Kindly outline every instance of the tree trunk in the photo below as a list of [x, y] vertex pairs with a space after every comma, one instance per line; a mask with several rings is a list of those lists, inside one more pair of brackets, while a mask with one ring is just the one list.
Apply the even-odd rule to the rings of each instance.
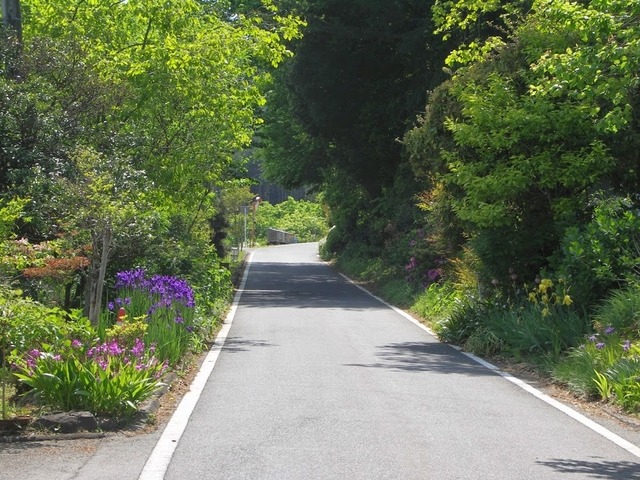
[[91, 269], [89, 276], [89, 280], [88, 291], [89, 295], [88, 304], [88, 318], [93, 325], [97, 325], [101, 308], [102, 297], [111, 241], [112, 235], [111, 225], [107, 225], [94, 240], [94, 251], [92, 256]]
[[18, 0], [2, 0], [2, 16], [3, 24], [13, 29], [19, 42], [21, 42], [22, 36], [22, 23], [20, 1]]
[[65, 311], [69, 312], [71, 308], [71, 293], [73, 285], [73, 282], [68, 282], [70, 283], [65, 284], [64, 289], [65, 289], [64, 300], [64, 307], [63, 307]]

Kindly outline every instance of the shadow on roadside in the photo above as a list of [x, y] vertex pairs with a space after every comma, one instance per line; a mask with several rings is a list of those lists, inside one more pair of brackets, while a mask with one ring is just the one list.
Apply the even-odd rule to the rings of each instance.
[[598, 461], [590, 461], [563, 459], [552, 459], [547, 461], [538, 461], [537, 463], [548, 467], [560, 473], [579, 474], [585, 477], [597, 479], [628, 480], [640, 480], [640, 463], [626, 462]]
[[345, 366], [385, 369], [412, 372], [422, 372], [426, 371], [445, 374], [455, 374], [479, 376], [493, 376], [497, 374], [461, 354], [448, 345], [436, 342], [403, 342], [378, 346], [376, 356], [381, 360], [371, 364], [349, 364]]

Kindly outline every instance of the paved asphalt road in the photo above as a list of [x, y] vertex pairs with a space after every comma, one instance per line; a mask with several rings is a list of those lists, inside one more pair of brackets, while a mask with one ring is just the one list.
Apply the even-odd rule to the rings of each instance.
[[[77, 462], [64, 471], [52, 457], [49, 472], [17, 471], [15, 456], [4, 455], [0, 445], [0, 479], [45, 478], [58, 479], [139, 478], [145, 480], [154, 478], [179, 479], [444, 479], [640, 479], [639, 433], [627, 432], [634, 443], [622, 447], [449, 346], [440, 344], [426, 331], [348, 282], [316, 258], [315, 243], [258, 249], [253, 256], [246, 285], [225, 342], [209, 377], [201, 381], [202, 395], [192, 400], [193, 412], [182, 404], [164, 433], [111, 439], [86, 455], [78, 451]], [[171, 425], [183, 417], [184, 428], [171, 433]]]

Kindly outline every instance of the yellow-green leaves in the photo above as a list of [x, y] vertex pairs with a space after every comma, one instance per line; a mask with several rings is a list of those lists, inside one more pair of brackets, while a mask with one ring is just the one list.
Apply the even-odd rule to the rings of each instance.
[[46, 37], [82, 45], [83, 62], [99, 73], [100, 79], [129, 94], [113, 111], [112, 128], [136, 138], [135, 155], [156, 185], [185, 202], [194, 201], [202, 189], [219, 181], [234, 152], [248, 146], [258, 120], [255, 111], [265, 103], [264, 90], [270, 79], [269, 69], [278, 66], [289, 53], [281, 40], [297, 37], [302, 21], [294, 17], [280, 16], [270, 0], [263, 3], [270, 22], [221, 11], [196, 0], [139, 0], [133, 1], [89, 0], [81, 2], [62, 0], [25, 0], [25, 38]]
[[434, 19], [437, 28], [435, 33], [443, 33], [445, 39], [449, 39], [453, 30], [466, 30], [474, 26], [484, 14], [491, 13], [499, 10], [504, 2], [500, 0], [487, 0], [483, 1], [475, 0], [458, 0], [454, 1], [448, 0], [437, 0], [434, 5], [433, 9]]
[[[532, 70], [536, 75], [535, 81], [531, 83], [530, 92], [534, 95], [548, 95], [581, 103], [586, 114], [592, 119], [598, 130], [609, 133], [615, 133], [629, 124], [631, 117], [630, 96], [640, 83], [640, 3], [635, 0], [597, 1], [582, 3], [555, 0], [535, 2], [529, 23], [535, 26], [541, 36], [536, 59], [532, 54]], [[551, 44], [545, 44], [543, 40], [546, 35], [557, 40]]]
[[0, 200], [0, 243], [10, 238], [13, 232], [17, 220], [21, 218], [25, 219], [24, 209], [29, 200], [19, 198], [15, 198], [8, 201]]
[[441, 34], [444, 41], [459, 37], [472, 39], [460, 44], [452, 51], [446, 60], [446, 64], [452, 68], [468, 65], [484, 59], [490, 54], [500, 49], [504, 44], [504, 38], [518, 25], [521, 20], [523, 12], [527, 10], [527, 2], [519, 0], [514, 1], [494, 0], [436, 0], [433, 7], [433, 17], [436, 28], [434, 33]]
[[491, 53], [503, 47], [505, 43], [502, 38], [494, 36], [495, 37], [490, 37], [481, 42], [477, 41], [473, 41], [466, 45], [464, 44], [460, 46], [447, 57], [446, 62], [447, 66], [454, 67], [461, 65], [467, 65], [485, 58]]

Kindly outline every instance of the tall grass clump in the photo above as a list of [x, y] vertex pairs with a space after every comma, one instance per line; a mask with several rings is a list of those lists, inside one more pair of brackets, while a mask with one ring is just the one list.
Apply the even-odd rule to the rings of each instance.
[[166, 363], [160, 362], [154, 354], [155, 348], [146, 346], [142, 340], [136, 339], [130, 347], [115, 340], [104, 342], [96, 341], [86, 344], [75, 338], [60, 348], [32, 349], [16, 359], [13, 368], [15, 377], [21, 382], [31, 388], [36, 399], [43, 405], [55, 410], [87, 410], [96, 415], [106, 415], [121, 419], [129, 418], [137, 411], [139, 404], [153, 393], [159, 384], [159, 378], [167, 367]]
[[[556, 361], [566, 349], [579, 344], [584, 335], [589, 329], [588, 321], [572, 306], [573, 302], [562, 282], [555, 283], [546, 277], [528, 292], [528, 296], [518, 295], [510, 299], [498, 294], [484, 299], [469, 294], [461, 300], [452, 295], [456, 302], [447, 302], [446, 317], [440, 321], [436, 330], [443, 340], [458, 344], [468, 350], [481, 355], [491, 355], [500, 354], [520, 360], [525, 357], [544, 356]], [[433, 305], [438, 305], [436, 294], [433, 298], [427, 297]]]
[[453, 285], [449, 282], [436, 282], [428, 286], [422, 293], [418, 295], [412, 307], [412, 311], [429, 323], [436, 333], [440, 333], [443, 327], [443, 324], [447, 322], [458, 302], [458, 293]]
[[552, 373], [555, 378], [569, 386], [572, 391], [587, 398], [595, 398], [616, 404], [629, 412], [640, 413], [640, 290], [636, 284], [611, 293], [595, 310], [593, 319], [596, 332], [588, 336], [582, 345], [570, 350], [566, 356], [553, 368]]
[[640, 336], [640, 284], [632, 284], [624, 288], [615, 291], [598, 306], [596, 308], [594, 314], [594, 322], [597, 328], [603, 329], [608, 326], [612, 327], [622, 334]]

